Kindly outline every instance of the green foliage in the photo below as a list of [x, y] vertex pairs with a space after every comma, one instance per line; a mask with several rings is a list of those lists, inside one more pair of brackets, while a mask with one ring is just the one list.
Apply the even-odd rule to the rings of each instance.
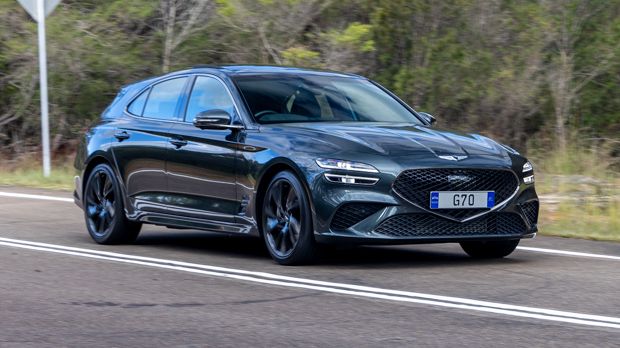
[[332, 44], [342, 46], [352, 50], [357, 50], [363, 52], [369, 52], [375, 50], [374, 40], [372, 38], [372, 25], [362, 24], [358, 22], [355, 22], [348, 25], [346, 29], [342, 31], [332, 30], [322, 36], [332, 43]]
[[216, 2], [218, 6], [218, 13], [224, 17], [229, 17], [227, 18], [233, 17], [236, 13], [236, 11], [234, 7], [232, 2], [229, 0], [216, 0]]
[[[438, 116], [440, 125], [488, 135], [525, 152], [531, 147], [544, 150], [554, 147], [558, 108], [558, 92], [551, 87], [562, 67], [558, 38], [566, 37], [568, 99], [565, 125], [571, 138], [620, 138], [620, 112], [620, 0], [568, 0], [564, 1], [504, 0], [490, 2], [481, 0], [258, 0], [214, 0], [214, 8], [171, 54], [170, 66], [175, 70], [198, 63], [280, 64], [331, 69], [356, 73], [374, 78], [415, 108]], [[47, 20], [49, 87], [52, 134], [66, 142], [104, 109], [122, 85], [157, 74], [161, 71], [166, 34], [161, 9], [168, 0], [65, 0]], [[22, 151], [37, 145], [39, 136], [38, 74], [36, 25], [15, 0], [0, 0], [0, 143], [2, 155]], [[190, 1], [178, 0], [179, 6], [189, 6]]]
[[321, 66], [319, 60], [319, 56], [320, 56], [318, 52], [311, 51], [304, 47], [292, 47], [282, 52], [282, 55], [285, 60], [287, 65], [303, 67], [312, 68], [317, 68]]

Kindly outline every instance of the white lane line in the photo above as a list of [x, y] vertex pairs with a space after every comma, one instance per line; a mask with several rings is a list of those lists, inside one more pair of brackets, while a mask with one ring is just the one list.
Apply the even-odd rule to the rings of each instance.
[[402, 302], [416, 303], [437, 306], [485, 312], [491, 313], [592, 326], [605, 327], [620, 329], [620, 318], [562, 311], [489, 302], [460, 298], [370, 287], [283, 276], [275, 274], [227, 268], [131, 255], [69, 247], [4, 238], [0, 238], [0, 245], [25, 249], [57, 253], [103, 260], [119, 262], [200, 274], [265, 284], [357, 296]]
[[34, 199], [45, 200], [58, 201], [69, 202], [73, 202], [75, 201], [71, 198], [64, 198], [48, 196], [36, 195], [26, 194], [16, 193], [0, 192], [0, 196], [8, 197], [21, 198]]
[[620, 260], [620, 256], [614, 256], [598, 254], [585, 253], [560, 250], [540, 248], [528, 247], [517, 247], [517, 249], [536, 252], [545, 253], [564, 255], [573, 256], [583, 257], [596, 258], [614, 260]]

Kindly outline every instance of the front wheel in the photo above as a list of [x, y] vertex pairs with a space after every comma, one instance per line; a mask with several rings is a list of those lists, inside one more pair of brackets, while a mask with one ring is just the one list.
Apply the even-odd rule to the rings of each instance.
[[309, 201], [302, 185], [294, 174], [289, 171], [284, 171], [277, 174], [272, 180], [268, 188], [263, 202], [262, 219], [262, 230], [267, 248], [273, 259], [283, 265], [295, 265], [311, 263], [319, 259], [325, 249], [314, 240]]
[[89, 233], [94, 241], [100, 244], [123, 244], [133, 242], [137, 237], [141, 228], [141, 223], [132, 222], [127, 219], [124, 213], [123, 199], [119, 184], [113, 171], [107, 164], [99, 164], [92, 171], [88, 178], [84, 194], [84, 210], [86, 225]]
[[470, 256], [476, 258], [502, 258], [512, 253], [516, 248], [520, 241], [521, 240], [494, 241], [481, 241], [461, 242], [460, 244], [463, 250]]

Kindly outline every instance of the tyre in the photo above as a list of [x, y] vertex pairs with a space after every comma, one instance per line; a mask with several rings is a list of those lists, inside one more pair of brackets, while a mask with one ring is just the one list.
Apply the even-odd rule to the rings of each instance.
[[502, 258], [512, 253], [520, 242], [520, 240], [495, 241], [480, 241], [464, 242], [460, 243], [463, 250], [470, 256], [476, 258]]
[[100, 244], [122, 244], [134, 242], [140, 231], [142, 224], [129, 221], [126, 217], [124, 211], [123, 199], [119, 184], [113, 171], [108, 164], [99, 164], [92, 171], [88, 178], [84, 193], [84, 210], [86, 225], [89, 233], [93, 240]]
[[297, 265], [315, 262], [323, 255], [324, 246], [317, 244], [314, 238], [309, 201], [304, 187], [293, 173], [289, 171], [282, 171], [275, 176], [268, 187], [263, 201], [262, 220], [262, 230], [267, 248], [274, 260], [283, 265]]

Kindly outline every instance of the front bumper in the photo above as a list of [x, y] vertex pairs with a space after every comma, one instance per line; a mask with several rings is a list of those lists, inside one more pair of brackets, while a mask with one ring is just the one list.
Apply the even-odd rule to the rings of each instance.
[[[369, 187], [338, 185], [333, 184], [329, 189], [332, 193], [327, 197], [344, 197], [337, 202], [329, 201], [329, 213], [315, 220], [315, 238], [318, 243], [337, 244], [406, 244], [452, 242], [460, 242], [478, 240], [506, 240], [526, 238], [532, 238], [538, 230], [537, 226], [539, 203], [533, 184], [526, 184], [518, 177], [519, 184], [513, 194], [499, 205], [486, 211], [465, 216], [461, 219], [413, 203], [403, 198], [387, 185]], [[315, 210], [320, 213], [328, 211], [323, 203]]]
[[532, 219], [533, 214], [529, 217], [524, 211], [523, 206], [536, 205], [535, 219], [537, 219], [538, 209], [538, 200], [530, 200], [520, 204], [516, 204], [498, 212], [491, 212], [474, 219], [463, 222], [456, 222], [427, 212], [403, 213], [399, 206], [387, 207], [346, 229], [330, 229], [329, 233], [315, 233], [315, 238], [319, 243], [358, 244], [410, 244], [425, 243], [458, 242], [477, 240], [505, 240], [527, 238], [532, 238], [538, 230], [537, 221]]

